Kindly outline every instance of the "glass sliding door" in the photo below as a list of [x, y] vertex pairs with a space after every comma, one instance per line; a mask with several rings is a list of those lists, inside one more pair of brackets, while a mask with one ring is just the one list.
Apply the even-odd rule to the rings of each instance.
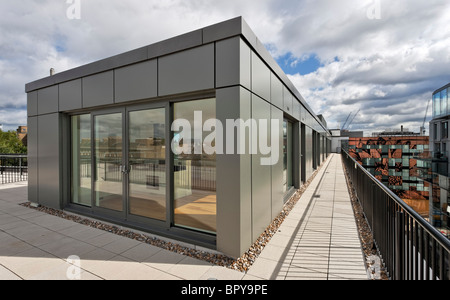
[[91, 118], [90, 114], [86, 114], [82, 115], [71, 116], [71, 129], [72, 131], [71, 136], [72, 140], [71, 153], [71, 203], [87, 206], [91, 206], [91, 162], [92, 158], [91, 151]]
[[[216, 108], [215, 99], [207, 99], [205, 100], [187, 101], [174, 104], [174, 120], [181, 120], [190, 125], [181, 129], [191, 131], [182, 136], [180, 131], [175, 131], [174, 135], [172, 148], [177, 147], [184, 150], [180, 155], [174, 155], [174, 222], [176, 226], [192, 229], [209, 233], [216, 233], [216, 158], [215, 154], [207, 154], [212, 152], [204, 143], [205, 139], [211, 132], [194, 133], [194, 128], [202, 128], [204, 122], [210, 119], [216, 119]], [[208, 145], [213, 147], [213, 142]], [[199, 120], [200, 112], [202, 120]], [[198, 116], [194, 121], [194, 115]]]
[[135, 215], [160, 220], [166, 220], [166, 186], [165, 121], [165, 108], [134, 111], [128, 113], [129, 120], [128, 123], [128, 189], [129, 213]]
[[94, 181], [94, 203], [95, 207], [104, 208], [115, 211], [123, 211], [123, 174], [125, 170], [123, 162], [123, 144], [122, 139], [123, 117], [123, 113], [111, 113], [113, 114], [94, 115], [94, 170], [95, 174]]

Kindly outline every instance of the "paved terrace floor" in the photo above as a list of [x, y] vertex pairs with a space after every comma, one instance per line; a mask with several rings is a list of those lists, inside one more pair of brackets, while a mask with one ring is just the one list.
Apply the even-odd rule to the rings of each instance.
[[68, 279], [75, 262], [67, 259], [72, 254], [80, 257], [81, 279], [132, 279], [165, 280], [177, 279], [200, 280], [212, 278], [222, 280], [256, 280], [260, 279], [283, 280], [304, 280], [309, 279], [322, 280], [347, 279], [368, 280], [363, 256], [342, 168], [340, 155], [331, 155], [321, 168], [315, 178], [275, 235], [246, 274], [175, 253], [147, 244], [18, 205], [27, 201], [27, 183], [8, 184], [0, 186], [0, 279]]

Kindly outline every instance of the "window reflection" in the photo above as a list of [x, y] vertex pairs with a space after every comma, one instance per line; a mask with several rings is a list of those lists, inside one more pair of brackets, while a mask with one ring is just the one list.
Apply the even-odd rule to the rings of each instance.
[[179, 226], [211, 233], [216, 233], [216, 159], [215, 154], [209, 154], [205, 153], [205, 147], [202, 148], [201, 154], [193, 149], [201, 145], [210, 132], [203, 132], [202, 136], [202, 140], [195, 140], [194, 129], [194, 111], [201, 111], [203, 122], [207, 120], [216, 118], [216, 110], [215, 99], [207, 99], [205, 100], [200, 100], [177, 103], [174, 104], [174, 120], [180, 119], [184, 119], [189, 122], [191, 129], [191, 140], [177, 140], [176, 137], [181, 132], [174, 132], [174, 141], [181, 147], [191, 147], [191, 154], [186, 154], [174, 155], [174, 220], [176, 225]]
[[122, 113], [111, 114], [95, 116], [94, 124], [95, 124], [95, 202], [95, 206], [123, 212], [123, 188], [122, 184], [123, 180], [121, 171], [122, 165]]
[[71, 178], [72, 182], [71, 197], [71, 202], [77, 204], [87, 206], [91, 206], [91, 132], [90, 117], [89, 113], [84, 115], [71, 116], [72, 140], [72, 144], [71, 155], [72, 159], [71, 164]]
[[128, 149], [129, 171], [129, 208], [131, 214], [137, 215], [160, 220], [166, 220], [166, 195], [165, 132], [165, 108], [157, 109], [129, 112], [129, 145]]

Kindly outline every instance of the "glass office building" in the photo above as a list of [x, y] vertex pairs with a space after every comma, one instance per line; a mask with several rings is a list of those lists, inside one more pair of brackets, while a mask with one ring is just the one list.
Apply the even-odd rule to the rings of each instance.
[[430, 197], [430, 220], [432, 224], [448, 237], [450, 237], [450, 186], [449, 163], [449, 153], [450, 147], [449, 130], [448, 126], [450, 117], [450, 94], [450, 83], [435, 91], [432, 95], [433, 118], [430, 122], [430, 154], [422, 160], [427, 164], [423, 171], [423, 176], [432, 186]]
[[237, 258], [252, 244], [281, 211], [286, 200], [305, 182], [327, 157], [330, 147], [329, 132], [323, 119], [316, 115], [241, 17], [108, 58], [26, 84], [28, 98], [29, 200], [40, 205], [70, 211], [216, 250]]

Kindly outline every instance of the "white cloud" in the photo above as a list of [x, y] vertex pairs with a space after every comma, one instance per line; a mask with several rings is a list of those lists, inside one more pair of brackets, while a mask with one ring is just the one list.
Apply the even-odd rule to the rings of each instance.
[[51, 66], [59, 72], [87, 63], [146, 45], [238, 16], [243, 16], [260, 40], [271, 47], [270, 52], [275, 56], [293, 53], [291, 64], [313, 55], [319, 59], [323, 65], [316, 72], [303, 76], [298, 74], [289, 76], [300, 92], [317, 114], [324, 114], [330, 127], [337, 127], [344, 122], [350, 112], [360, 111], [351, 128], [372, 131], [387, 127], [400, 127], [402, 121], [417, 131], [422, 124], [426, 106], [432, 91], [449, 82], [450, 50], [450, 3], [446, 0], [401, 0], [393, 1], [381, 0], [381, 20], [371, 20], [367, 18], [367, 10], [373, 0], [250, 0], [246, 1], [192, 0], [127, 0], [81, 0], [81, 20], [69, 20], [66, 15], [68, 5], [65, 0], [28, 0], [14, 1], [0, 0], [0, 78], [0, 107], [22, 111], [13, 119], [9, 119], [1, 111], [0, 123], [12, 122], [11, 128], [26, 123], [24, 84], [48, 75]]

